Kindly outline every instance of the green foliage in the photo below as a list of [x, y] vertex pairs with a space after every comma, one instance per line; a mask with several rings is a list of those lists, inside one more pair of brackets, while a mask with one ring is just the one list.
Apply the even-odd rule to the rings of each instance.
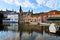
[[3, 17], [3, 15], [1, 11], [0, 12], [0, 23], [2, 23]]
[[0, 12], [0, 18], [3, 19], [3, 14], [4, 13]]

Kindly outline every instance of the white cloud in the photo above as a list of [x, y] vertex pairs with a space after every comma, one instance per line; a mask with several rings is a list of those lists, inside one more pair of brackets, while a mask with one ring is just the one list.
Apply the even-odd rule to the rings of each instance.
[[20, 6], [18, 5], [22, 5], [23, 4], [18, 1], [20, 0], [15, 0], [14, 3], [14, 4]]
[[15, 4], [20, 6], [21, 5], [23, 7], [28, 7], [35, 8], [34, 4], [32, 2], [31, 4], [29, 0], [24, 0], [24, 2], [20, 2], [16, 0]]
[[40, 5], [46, 2], [43, 0], [36, 0], [36, 2]]
[[55, 2], [52, 0], [50, 0], [46, 2], [46, 6], [51, 8], [55, 8], [53, 7]]
[[0, 10], [4, 10], [5, 12], [5, 9], [4, 8], [0, 8]]
[[50, 8], [55, 9], [59, 7], [60, 3], [60, 1], [54, 0], [50, 0], [46, 2], [46, 6]]
[[29, 1], [31, 0], [22, 0], [24, 1], [20, 0], [2, 0], [6, 3], [11, 4], [19, 6], [21, 5], [22, 7], [26, 7], [35, 8], [34, 4]]
[[23, 7], [35, 8], [33, 9], [41, 7], [41, 5], [48, 7], [52, 9], [56, 9], [56, 8], [60, 7], [60, 0], [35, 0], [37, 4], [36, 7], [33, 1], [33, 3], [29, 2], [33, 0], [2, 0], [6, 3], [11, 4], [19, 6], [21, 5]]
[[60, 7], [60, 0], [37, 0], [35, 1], [39, 4], [37, 5], [43, 5], [52, 9], [58, 9], [56, 8]]
[[2, 0], [6, 3], [11, 4], [13, 3], [13, 0]]
[[26, 1], [26, 0], [25, 1], [23, 4], [23, 6], [28, 7], [35, 8], [34, 4], [29, 2], [29, 0]]
[[0, 8], [0, 10], [6, 11], [7, 10], [13, 10], [10, 8], [8, 9], [4, 8]]

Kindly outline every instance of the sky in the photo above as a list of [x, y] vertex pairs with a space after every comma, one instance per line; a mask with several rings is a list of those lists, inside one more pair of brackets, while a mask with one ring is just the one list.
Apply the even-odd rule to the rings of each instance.
[[30, 10], [31, 11], [32, 9], [34, 13], [45, 12], [47, 12], [53, 10], [60, 10], [60, 0], [0, 0], [0, 10], [4, 10], [8, 9], [9, 10], [13, 10], [18, 12], [19, 10], [20, 5], [21, 6], [23, 11], [27, 11], [26, 12]]

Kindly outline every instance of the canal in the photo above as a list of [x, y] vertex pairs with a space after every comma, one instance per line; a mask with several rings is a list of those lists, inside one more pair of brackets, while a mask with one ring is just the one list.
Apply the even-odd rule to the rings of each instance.
[[[42, 27], [39, 27], [39, 25], [37, 26], [36, 25], [31, 25], [31, 26], [26, 24], [24, 25], [24, 24], [20, 24], [18, 25], [18, 23], [3, 23], [3, 26], [4, 26], [4, 30], [2, 30], [0, 31], [0, 40], [60, 40], [60, 33], [59, 34], [53, 34], [45, 31], [45, 30], [42, 30]], [[27, 25], [27, 26], [26, 26]], [[37, 28], [38, 27], [38, 28]]]

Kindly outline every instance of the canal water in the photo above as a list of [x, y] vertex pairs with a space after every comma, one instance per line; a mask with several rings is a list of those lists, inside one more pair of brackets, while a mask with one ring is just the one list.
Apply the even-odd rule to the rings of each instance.
[[[58, 34], [54, 34], [47, 32], [46, 32], [43, 30], [42, 32], [32, 31], [34, 32], [24, 31], [18, 31], [18, 25], [19, 27], [18, 23], [3, 23], [3, 25], [5, 29], [1, 31], [0, 32], [0, 40], [60, 40], [60, 33]], [[7, 30], [7, 28], [8, 28], [8, 29]]]

